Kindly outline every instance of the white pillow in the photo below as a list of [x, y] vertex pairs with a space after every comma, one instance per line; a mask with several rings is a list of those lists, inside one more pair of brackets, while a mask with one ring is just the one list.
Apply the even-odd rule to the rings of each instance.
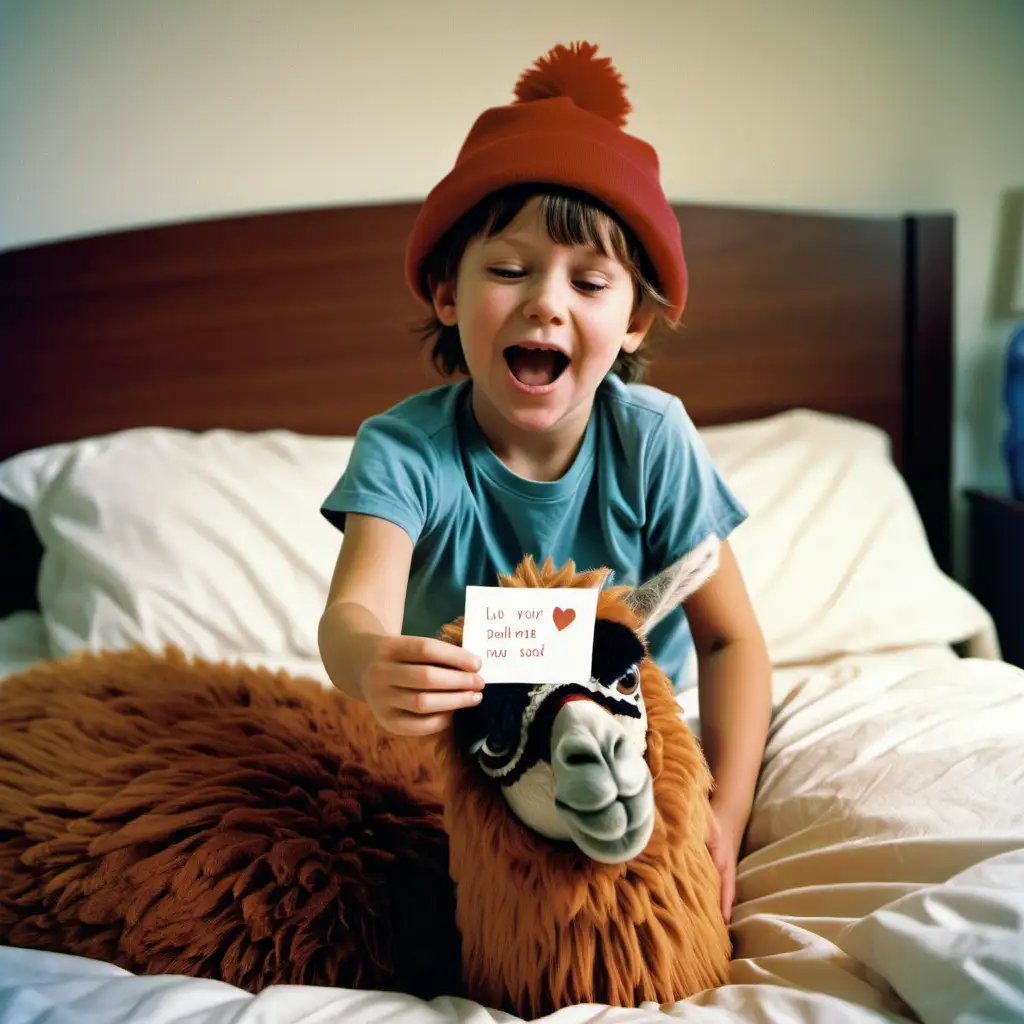
[[805, 662], [841, 654], [934, 643], [955, 643], [992, 632], [992, 620], [984, 608], [963, 588], [938, 568], [908, 487], [892, 461], [886, 433], [853, 419], [796, 409], [758, 421], [702, 429], [701, 434], [718, 469], [751, 514], [730, 538], [775, 664]]
[[[56, 656], [81, 647], [161, 646], [168, 642], [210, 657], [239, 653], [305, 659], [319, 658], [315, 633], [342, 535], [321, 517], [319, 507], [348, 461], [353, 438], [317, 438], [280, 431], [252, 434], [220, 430], [198, 434], [162, 428], [145, 428], [24, 453], [0, 465], [0, 494], [28, 510], [45, 549], [39, 587], [40, 604]], [[752, 515], [731, 537], [775, 664], [806, 662], [840, 654], [933, 643], [953, 643], [992, 631], [991, 618], [969, 594], [937, 568], [906, 485], [891, 461], [885, 433], [857, 421], [800, 410], [757, 421], [701, 430], [714, 461]]]
[[122, 648], [138, 642], [156, 649], [171, 641], [186, 650], [211, 657], [240, 652], [318, 658], [317, 627], [342, 537], [318, 512], [321, 504], [347, 463], [354, 439], [305, 437], [281, 430], [253, 434], [221, 430], [199, 433], [160, 428], [144, 428], [23, 453], [0, 465], [0, 495], [27, 509], [44, 548], [38, 594], [54, 656], [80, 648]]

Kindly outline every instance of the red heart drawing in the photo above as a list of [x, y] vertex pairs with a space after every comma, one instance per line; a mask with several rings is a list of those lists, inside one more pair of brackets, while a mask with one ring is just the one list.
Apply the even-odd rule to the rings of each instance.
[[570, 625], [574, 620], [576, 616], [575, 610], [556, 607], [553, 612], [553, 619], [557, 629], [561, 631]]

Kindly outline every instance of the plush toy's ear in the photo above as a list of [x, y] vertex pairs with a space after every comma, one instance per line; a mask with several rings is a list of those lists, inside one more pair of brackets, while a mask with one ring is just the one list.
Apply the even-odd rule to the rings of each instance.
[[643, 633], [648, 634], [674, 608], [702, 586], [717, 571], [721, 543], [717, 535], [711, 534], [675, 563], [648, 580], [640, 584], [626, 597], [626, 601], [639, 616]]

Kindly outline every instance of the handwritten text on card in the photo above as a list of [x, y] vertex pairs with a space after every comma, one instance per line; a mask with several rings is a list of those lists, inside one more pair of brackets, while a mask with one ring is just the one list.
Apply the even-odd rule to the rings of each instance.
[[463, 646], [480, 656], [483, 662], [481, 674], [487, 683], [535, 683], [582, 682], [590, 679], [593, 639], [598, 591], [584, 588], [531, 588], [467, 587]]

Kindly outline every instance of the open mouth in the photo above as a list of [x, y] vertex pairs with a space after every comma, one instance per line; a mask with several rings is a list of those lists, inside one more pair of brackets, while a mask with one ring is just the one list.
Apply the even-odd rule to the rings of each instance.
[[556, 348], [538, 345], [513, 345], [504, 350], [504, 356], [512, 376], [521, 384], [528, 388], [543, 388], [554, 384], [568, 367], [570, 361], [568, 357]]

